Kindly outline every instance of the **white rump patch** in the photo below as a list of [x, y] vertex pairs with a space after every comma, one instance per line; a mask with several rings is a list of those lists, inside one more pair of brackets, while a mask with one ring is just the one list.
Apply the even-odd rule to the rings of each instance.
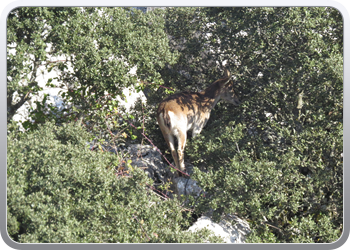
[[186, 120], [182, 119], [182, 117], [178, 117], [174, 112], [170, 111], [168, 111], [168, 114], [170, 118], [171, 128], [171, 130], [174, 136], [178, 137], [179, 135], [179, 131], [187, 131], [186, 124]]

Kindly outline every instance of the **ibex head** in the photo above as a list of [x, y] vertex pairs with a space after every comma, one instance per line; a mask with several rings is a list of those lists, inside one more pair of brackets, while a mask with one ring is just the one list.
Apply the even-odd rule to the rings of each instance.
[[234, 104], [235, 106], [239, 106], [241, 102], [238, 97], [234, 89], [234, 85], [231, 74], [226, 68], [224, 71], [224, 78], [220, 80], [223, 82], [222, 85], [220, 97], [221, 98], [227, 102], [230, 103]]

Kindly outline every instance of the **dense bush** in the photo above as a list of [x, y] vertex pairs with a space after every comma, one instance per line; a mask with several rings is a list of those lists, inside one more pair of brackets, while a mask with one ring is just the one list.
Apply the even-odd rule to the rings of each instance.
[[[210, 208], [214, 210], [214, 214], [218, 220], [222, 214], [233, 213], [249, 220], [253, 232], [248, 241], [257, 242], [267, 242], [266, 235], [270, 233], [269, 242], [332, 242], [337, 240], [341, 235], [343, 219], [342, 194], [342, 160], [340, 156], [342, 148], [342, 136], [338, 134], [331, 134], [318, 128], [300, 133], [288, 134], [288, 128], [280, 131], [280, 138], [276, 139], [275, 144], [280, 140], [288, 141], [283, 152], [279, 152], [268, 144], [264, 145], [264, 140], [249, 134], [248, 130], [241, 124], [235, 124], [231, 123], [224, 128], [218, 128], [214, 136], [212, 131], [205, 131], [195, 140], [190, 143], [188, 153], [195, 165], [200, 166], [203, 172], [196, 169], [192, 178], [196, 179], [206, 192], [205, 198], [196, 200], [196, 208], [199, 213], [206, 211]], [[338, 133], [343, 130], [340, 124], [336, 129]], [[304, 150], [310, 150], [310, 154], [302, 155]]]
[[[124, 89], [128, 87], [140, 88], [139, 79], [154, 82], [155, 89], [162, 81], [161, 76], [158, 71], [166, 65], [174, 63], [177, 55], [169, 51], [168, 38], [164, 28], [164, 17], [156, 11], [145, 13], [134, 8], [99, 8], [79, 7], [75, 8], [19, 7], [10, 12], [7, 21], [7, 107], [7, 117], [9, 122], [18, 109], [27, 101], [36, 96], [43, 86], [37, 84], [42, 71], [54, 71], [58, 74], [46, 82], [46, 87], [60, 87], [64, 89], [60, 95], [65, 104], [64, 110], [59, 110], [53, 105], [47, 103], [46, 98], [35, 102], [34, 108], [29, 115], [32, 121], [23, 121], [23, 128], [28, 129], [33, 129], [39, 124], [52, 119], [59, 123], [78, 120], [102, 139], [112, 139], [108, 130], [120, 130], [121, 126], [111, 113], [115, 108], [120, 112], [116, 97], [122, 97]], [[130, 71], [136, 70], [137, 76]]]
[[[118, 165], [118, 160], [116, 156], [107, 152], [91, 151], [86, 142], [88, 135], [81, 128], [70, 125], [56, 127], [49, 123], [40, 127], [37, 131], [19, 135], [13, 132], [8, 137], [7, 166], [7, 211], [8, 233], [13, 240], [24, 243], [33, 242], [133, 242], [201, 242], [208, 237], [208, 232], [204, 231], [194, 234], [185, 231], [190, 220], [182, 210], [177, 200], [162, 201], [146, 187], [152, 183], [141, 170], [135, 169], [132, 173], [132, 178], [121, 177], [117, 178], [114, 172], [114, 166]], [[213, 242], [220, 239], [212, 238]]]

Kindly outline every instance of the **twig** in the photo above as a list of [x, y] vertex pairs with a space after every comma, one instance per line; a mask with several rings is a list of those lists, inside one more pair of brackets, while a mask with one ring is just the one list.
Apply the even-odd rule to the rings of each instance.
[[239, 149], [239, 147], [237, 143], [238, 142], [235, 142], [237, 149], [238, 153], [241, 153]]
[[141, 224], [135, 215], [133, 215], [133, 218], [137, 220], [138, 224], [139, 223], [142, 230], [145, 234], [148, 239], [149, 242], [150, 240], [150, 238], [149, 237], [143, 228]]
[[[164, 88], [174, 91], [176, 91], [174, 89], [170, 87], [166, 87], [162, 85], [158, 86]], [[147, 82], [141, 80], [141, 83], [143, 83], [147, 85], [151, 85], [155, 83], [151, 83]]]
[[277, 227], [266, 221], [263, 222], [263, 223], [270, 227], [277, 229], [278, 231], [284, 235], [283, 230]]
[[[151, 186], [147, 184], [146, 183], [147, 186], [155, 191], [162, 194], [164, 197], [162, 198], [169, 199], [171, 198], [169, 197], [158, 190]], [[155, 194], [159, 195], [157, 193]]]

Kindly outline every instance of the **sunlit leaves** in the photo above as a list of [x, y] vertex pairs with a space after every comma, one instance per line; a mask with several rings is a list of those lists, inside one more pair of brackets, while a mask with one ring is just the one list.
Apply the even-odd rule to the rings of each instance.
[[[184, 231], [183, 227], [188, 227], [188, 221], [177, 200], [171, 200], [163, 201], [148, 188], [152, 183], [140, 169], [133, 167], [132, 178], [116, 177], [114, 170], [120, 163], [120, 159], [114, 154], [98, 150], [93, 152], [85, 145], [89, 135], [79, 127], [68, 125], [57, 127], [51, 124], [45, 124], [36, 130], [21, 134], [12, 133], [8, 138], [7, 195], [7, 226], [10, 237], [17, 242], [26, 243], [128, 243], [156, 243], [201, 242], [208, 238], [209, 232], [201, 231], [194, 233]], [[126, 163], [131, 167], [131, 159]], [[217, 238], [211, 242], [218, 242]]]

